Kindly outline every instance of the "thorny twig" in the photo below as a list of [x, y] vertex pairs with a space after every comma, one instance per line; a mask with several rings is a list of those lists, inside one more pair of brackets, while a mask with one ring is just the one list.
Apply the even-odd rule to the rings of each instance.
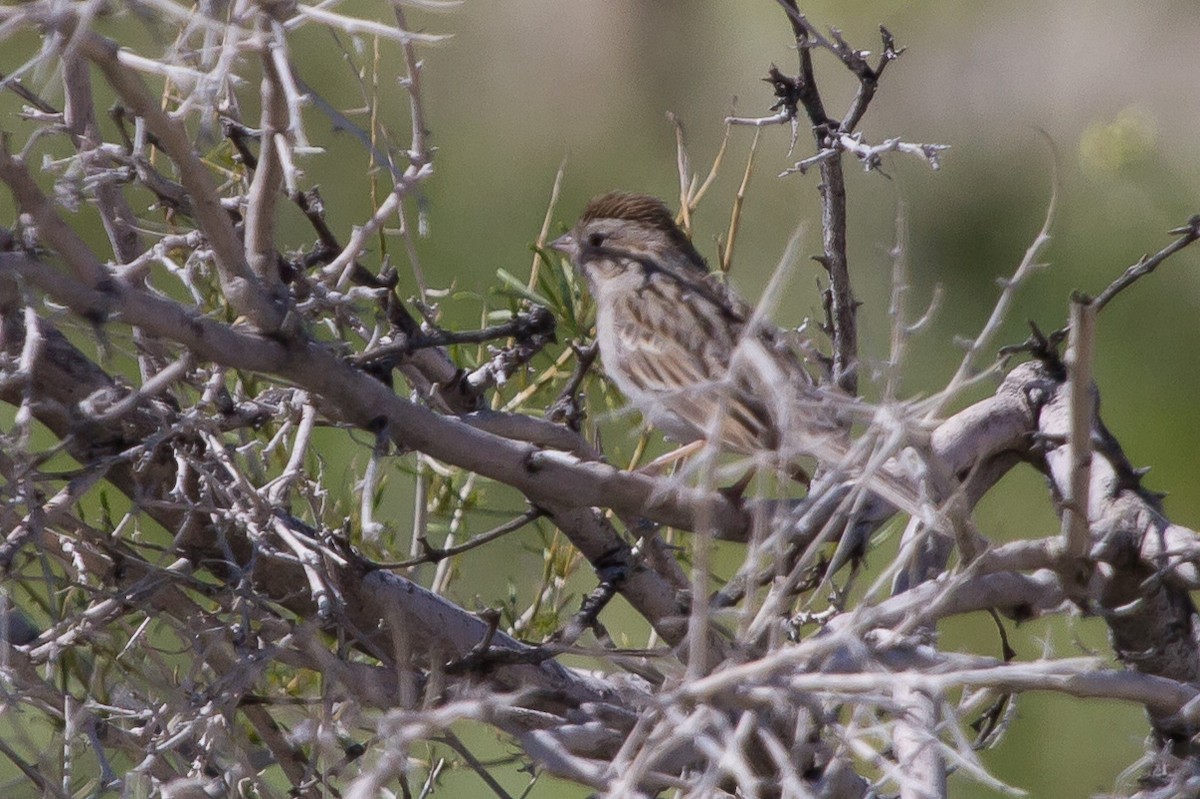
[[584, 405], [579, 395], [580, 388], [587, 374], [598, 357], [599, 349], [595, 341], [583, 347], [576, 342], [571, 342], [571, 347], [575, 354], [576, 362], [574, 370], [560, 391], [558, 396], [546, 412], [546, 418], [551, 421], [564, 424], [570, 429], [577, 432], [581, 430], [584, 413]]
[[381, 345], [353, 357], [352, 362], [363, 365], [401, 355], [407, 355], [419, 349], [464, 344], [477, 344], [504, 338], [513, 338], [520, 342], [528, 342], [543, 338], [552, 339], [556, 326], [556, 319], [548, 310], [540, 306], [533, 306], [529, 311], [515, 314], [511, 321], [474, 331], [447, 331], [439, 330], [421, 333], [413, 337], [403, 336], [401, 340]]
[[418, 537], [418, 543], [423, 553], [420, 557], [398, 562], [377, 562], [373, 564], [377, 568], [404, 569], [427, 563], [437, 563], [447, 558], [467, 552], [521, 529], [533, 521], [545, 515], [543, 510], [534, 508], [488, 531], [474, 536], [462, 543], [451, 547], [443, 548], [433, 547], [425, 537]]
[[1170, 235], [1178, 236], [1178, 238], [1150, 257], [1143, 256], [1137, 263], [1132, 265], [1097, 296], [1093, 302], [1098, 312], [1120, 293], [1143, 277], [1151, 273], [1164, 261], [1172, 255], [1188, 246], [1200, 238], [1200, 214], [1191, 217], [1185, 225], [1168, 231]]
[[[759, 119], [727, 118], [728, 123], [760, 126], [785, 122], [792, 123], [794, 147], [799, 110], [802, 106], [811, 125], [818, 153], [781, 173], [804, 172], [816, 165], [821, 171], [823, 254], [816, 258], [829, 274], [830, 286], [824, 301], [828, 319], [828, 330], [833, 345], [832, 368], [834, 384], [851, 395], [857, 392], [857, 325], [855, 317], [859, 302], [854, 297], [847, 261], [845, 187], [840, 155], [844, 150], [854, 153], [868, 170], [879, 168], [881, 153], [896, 151], [912, 153], [928, 161], [935, 170], [938, 166], [938, 155], [944, 145], [910, 144], [893, 138], [876, 147], [864, 145], [856, 129], [875, 95], [879, 80], [888, 64], [904, 51], [896, 48], [893, 35], [885, 28], [880, 28], [883, 51], [876, 66], [870, 66], [864, 53], [850, 47], [835, 28], [830, 40], [817, 31], [800, 11], [795, 0], [777, 0], [789, 17], [800, 56], [800, 75], [791, 78], [772, 65], [767, 80], [772, 85], [777, 99], [772, 108], [777, 114]], [[811, 53], [813, 46], [830, 50], [859, 81], [859, 89], [841, 121], [829, 117], [816, 82]]]

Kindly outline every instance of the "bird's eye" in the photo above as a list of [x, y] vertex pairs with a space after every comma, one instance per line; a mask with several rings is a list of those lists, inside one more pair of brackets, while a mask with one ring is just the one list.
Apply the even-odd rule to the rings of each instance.
[[590, 247], [600, 247], [608, 236], [606, 234], [599, 232], [593, 232], [587, 237], [587, 242]]

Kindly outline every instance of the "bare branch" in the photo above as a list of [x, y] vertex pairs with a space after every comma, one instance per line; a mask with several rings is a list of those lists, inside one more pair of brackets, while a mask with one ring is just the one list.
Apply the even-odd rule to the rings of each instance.
[[245, 260], [242, 247], [227, 213], [220, 203], [216, 186], [208, 169], [195, 154], [190, 138], [181, 122], [167, 115], [139, 77], [129, 69], [130, 54], [120, 50], [116, 43], [89, 32], [80, 32], [75, 39], [81, 52], [100, 67], [109, 83], [136, 115], [143, 119], [177, 167], [191, 202], [191, 206], [211, 248], [222, 280], [222, 289], [232, 306], [250, 319], [264, 332], [272, 333], [280, 329], [285, 311], [278, 297], [273, 297], [252, 272]]
[[1200, 214], [1191, 217], [1185, 225], [1169, 231], [1170, 235], [1179, 236], [1176, 240], [1152, 256], [1139, 259], [1138, 263], [1129, 267], [1122, 276], [1106, 287], [1094, 301], [1098, 311], [1125, 289], [1141, 278], [1153, 272], [1163, 261], [1200, 238]]

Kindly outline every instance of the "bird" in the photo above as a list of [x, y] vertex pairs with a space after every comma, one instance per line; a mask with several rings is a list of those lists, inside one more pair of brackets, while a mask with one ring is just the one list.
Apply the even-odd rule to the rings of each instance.
[[604, 372], [649, 425], [680, 444], [714, 443], [722, 451], [769, 459], [803, 474], [794, 459], [821, 449], [820, 443], [845, 431], [822, 388], [818, 387], [803, 349], [713, 274], [666, 204], [651, 195], [612, 191], [589, 201], [574, 226], [548, 246], [567, 256], [584, 279], [596, 306], [596, 339]]

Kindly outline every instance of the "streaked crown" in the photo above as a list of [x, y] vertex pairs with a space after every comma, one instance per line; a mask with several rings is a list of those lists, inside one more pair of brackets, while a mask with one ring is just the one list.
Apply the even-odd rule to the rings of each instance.
[[642, 223], [666, 231], [677, 229], [673, 216], [664, 202], [653, 196], [628, 192], [614, 191], [593, 198], [586, 206], [580, 216], [580, 221], [585, 222], [597, 219], [617, 219]]
[[585, 207], [577, 224], [577, 230], [585, 230], [590, 223], [600, 220], [615, 220], [635, 223], [660, 232], [665, 236], [667, 244], [683, 257], [683, 261], [703, 274], [709, 273], [706, 263], [689, 238], [675, 222], [674, 215], [663, 201], [653, 196], [636, 193], [615, 191], [593, 198]]

